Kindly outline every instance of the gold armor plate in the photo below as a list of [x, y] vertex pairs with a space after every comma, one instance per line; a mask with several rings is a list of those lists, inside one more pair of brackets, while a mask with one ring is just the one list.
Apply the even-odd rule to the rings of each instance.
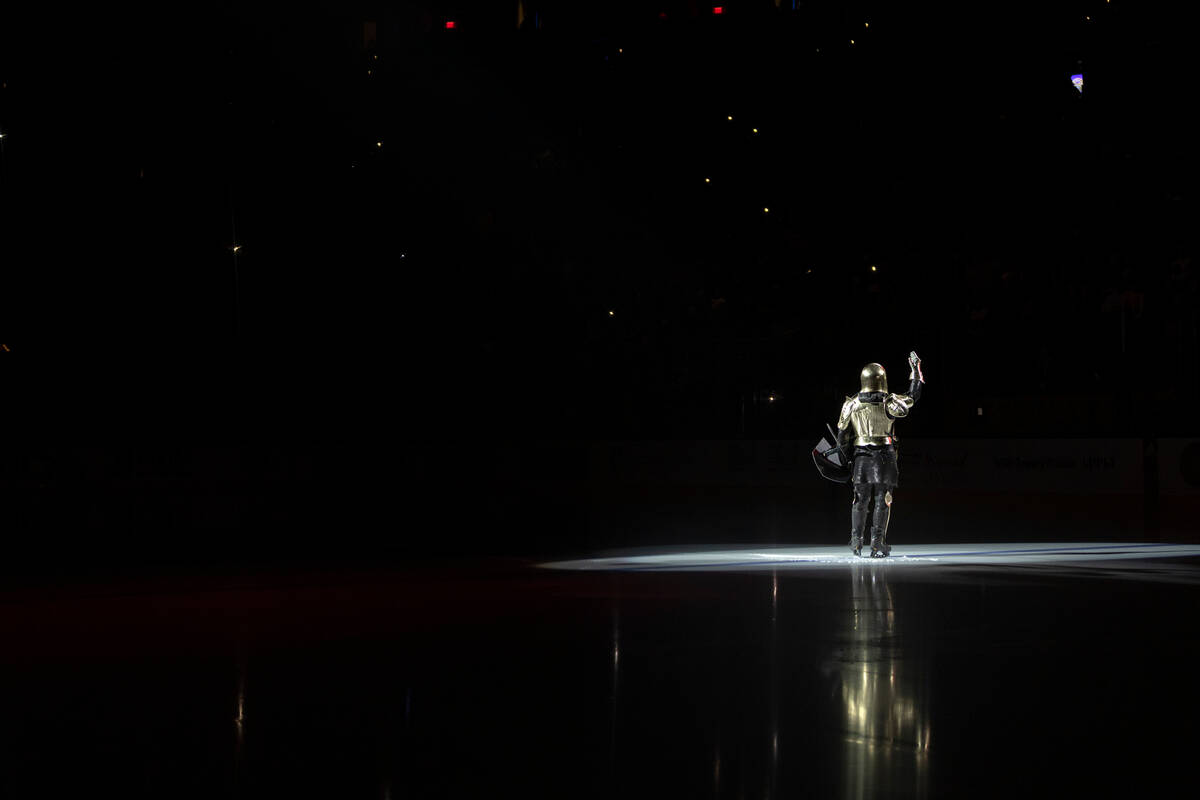
[[855, 397], [846, 398], [838, 423], [838, 430], [844, 430], [849, 426], [853, 426], [855, 437], [854, 446], [882, 446], [896, 443], [894, 432], [894, 418], [906, 416], [914, 402], [906, 395], [888, 394], [882, 402], [864, 402]]

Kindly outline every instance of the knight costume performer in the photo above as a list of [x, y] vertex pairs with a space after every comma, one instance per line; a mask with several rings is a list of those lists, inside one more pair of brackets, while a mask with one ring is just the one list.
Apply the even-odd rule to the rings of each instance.
[[860, 373], [861, 390], [857, 395], [845, 399], [837, 424], [839, 445], [852, 459], [849, 479], [853, 489], [850, 545], [855, 555], [861, 555], [863, 536], [871, 502], [871, 558], [882, 558], [891, 553], [886, 538], [893, 493], [898, 485], [897, 440], [894, 430], [895, 419], [907, 416], [919, 398], [924, 384], [920, 360], [914, 350], [909, 356], [910, 373], [908, 394], [889, 393], [886, 372], [879, 363], [869, 363]]

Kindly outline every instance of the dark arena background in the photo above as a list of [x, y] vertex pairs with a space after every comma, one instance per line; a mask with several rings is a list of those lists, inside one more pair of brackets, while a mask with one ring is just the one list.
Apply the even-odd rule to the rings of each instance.
[[[1177, 7], [1117, 0], [973, 4], [767, 0], [218, 3], [142, 10], [6, 3], [0, 19], [0, 797], [949, 797], [1027, 794], [1169, 796], [1190, 789], [1200, 692], [1192, 675], [1200, 632], [1200, 379], [1194, 33]], [[885, 365], [893, 392], [906, 390], [911, 350], [920, 353], [926, 386], [910, 416], [897, 422], [900, 473], [884, 559], [855, 558], [848, 546], [851, 490], [818, 474], [811, 454], [869, 361]]]

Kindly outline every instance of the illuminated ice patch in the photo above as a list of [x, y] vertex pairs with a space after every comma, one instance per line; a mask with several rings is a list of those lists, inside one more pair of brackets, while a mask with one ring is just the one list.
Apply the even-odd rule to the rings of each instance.
[[937, 565], [1022, 565], [1200, 556], [1200, 545], [1160, 543], [976, 543], [972, 544], [892, 545], [892, 555], [884, 560], [854, 556], [846, 546], [754, 547], [703, 550], [696, 548], [648, 551], [544, 563], [539, 566], [550, 569], [605, 571], [726, 571], [793, 570], [836, 567], [842, 565], [885, 564], [894, 566], [919, 568]]

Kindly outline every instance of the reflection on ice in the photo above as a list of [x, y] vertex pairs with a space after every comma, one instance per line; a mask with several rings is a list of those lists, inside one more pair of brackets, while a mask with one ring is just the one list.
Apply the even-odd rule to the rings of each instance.
[[852, 567], [848, 614], [852, 616], [824, 670], [835, 683], [835, 696], [839, 697], [844, 710], [843, 733], [844, 795], [849, 798], [868, 797], [881, 786], [899, 795], [923, 795], [928, 784], [928, 756], [930, 741], [929, 700], [924, 677], [915, 673], [900, 644], [895, 605], [887, 579], [888, 569], [876, 569], [867, 564]]

